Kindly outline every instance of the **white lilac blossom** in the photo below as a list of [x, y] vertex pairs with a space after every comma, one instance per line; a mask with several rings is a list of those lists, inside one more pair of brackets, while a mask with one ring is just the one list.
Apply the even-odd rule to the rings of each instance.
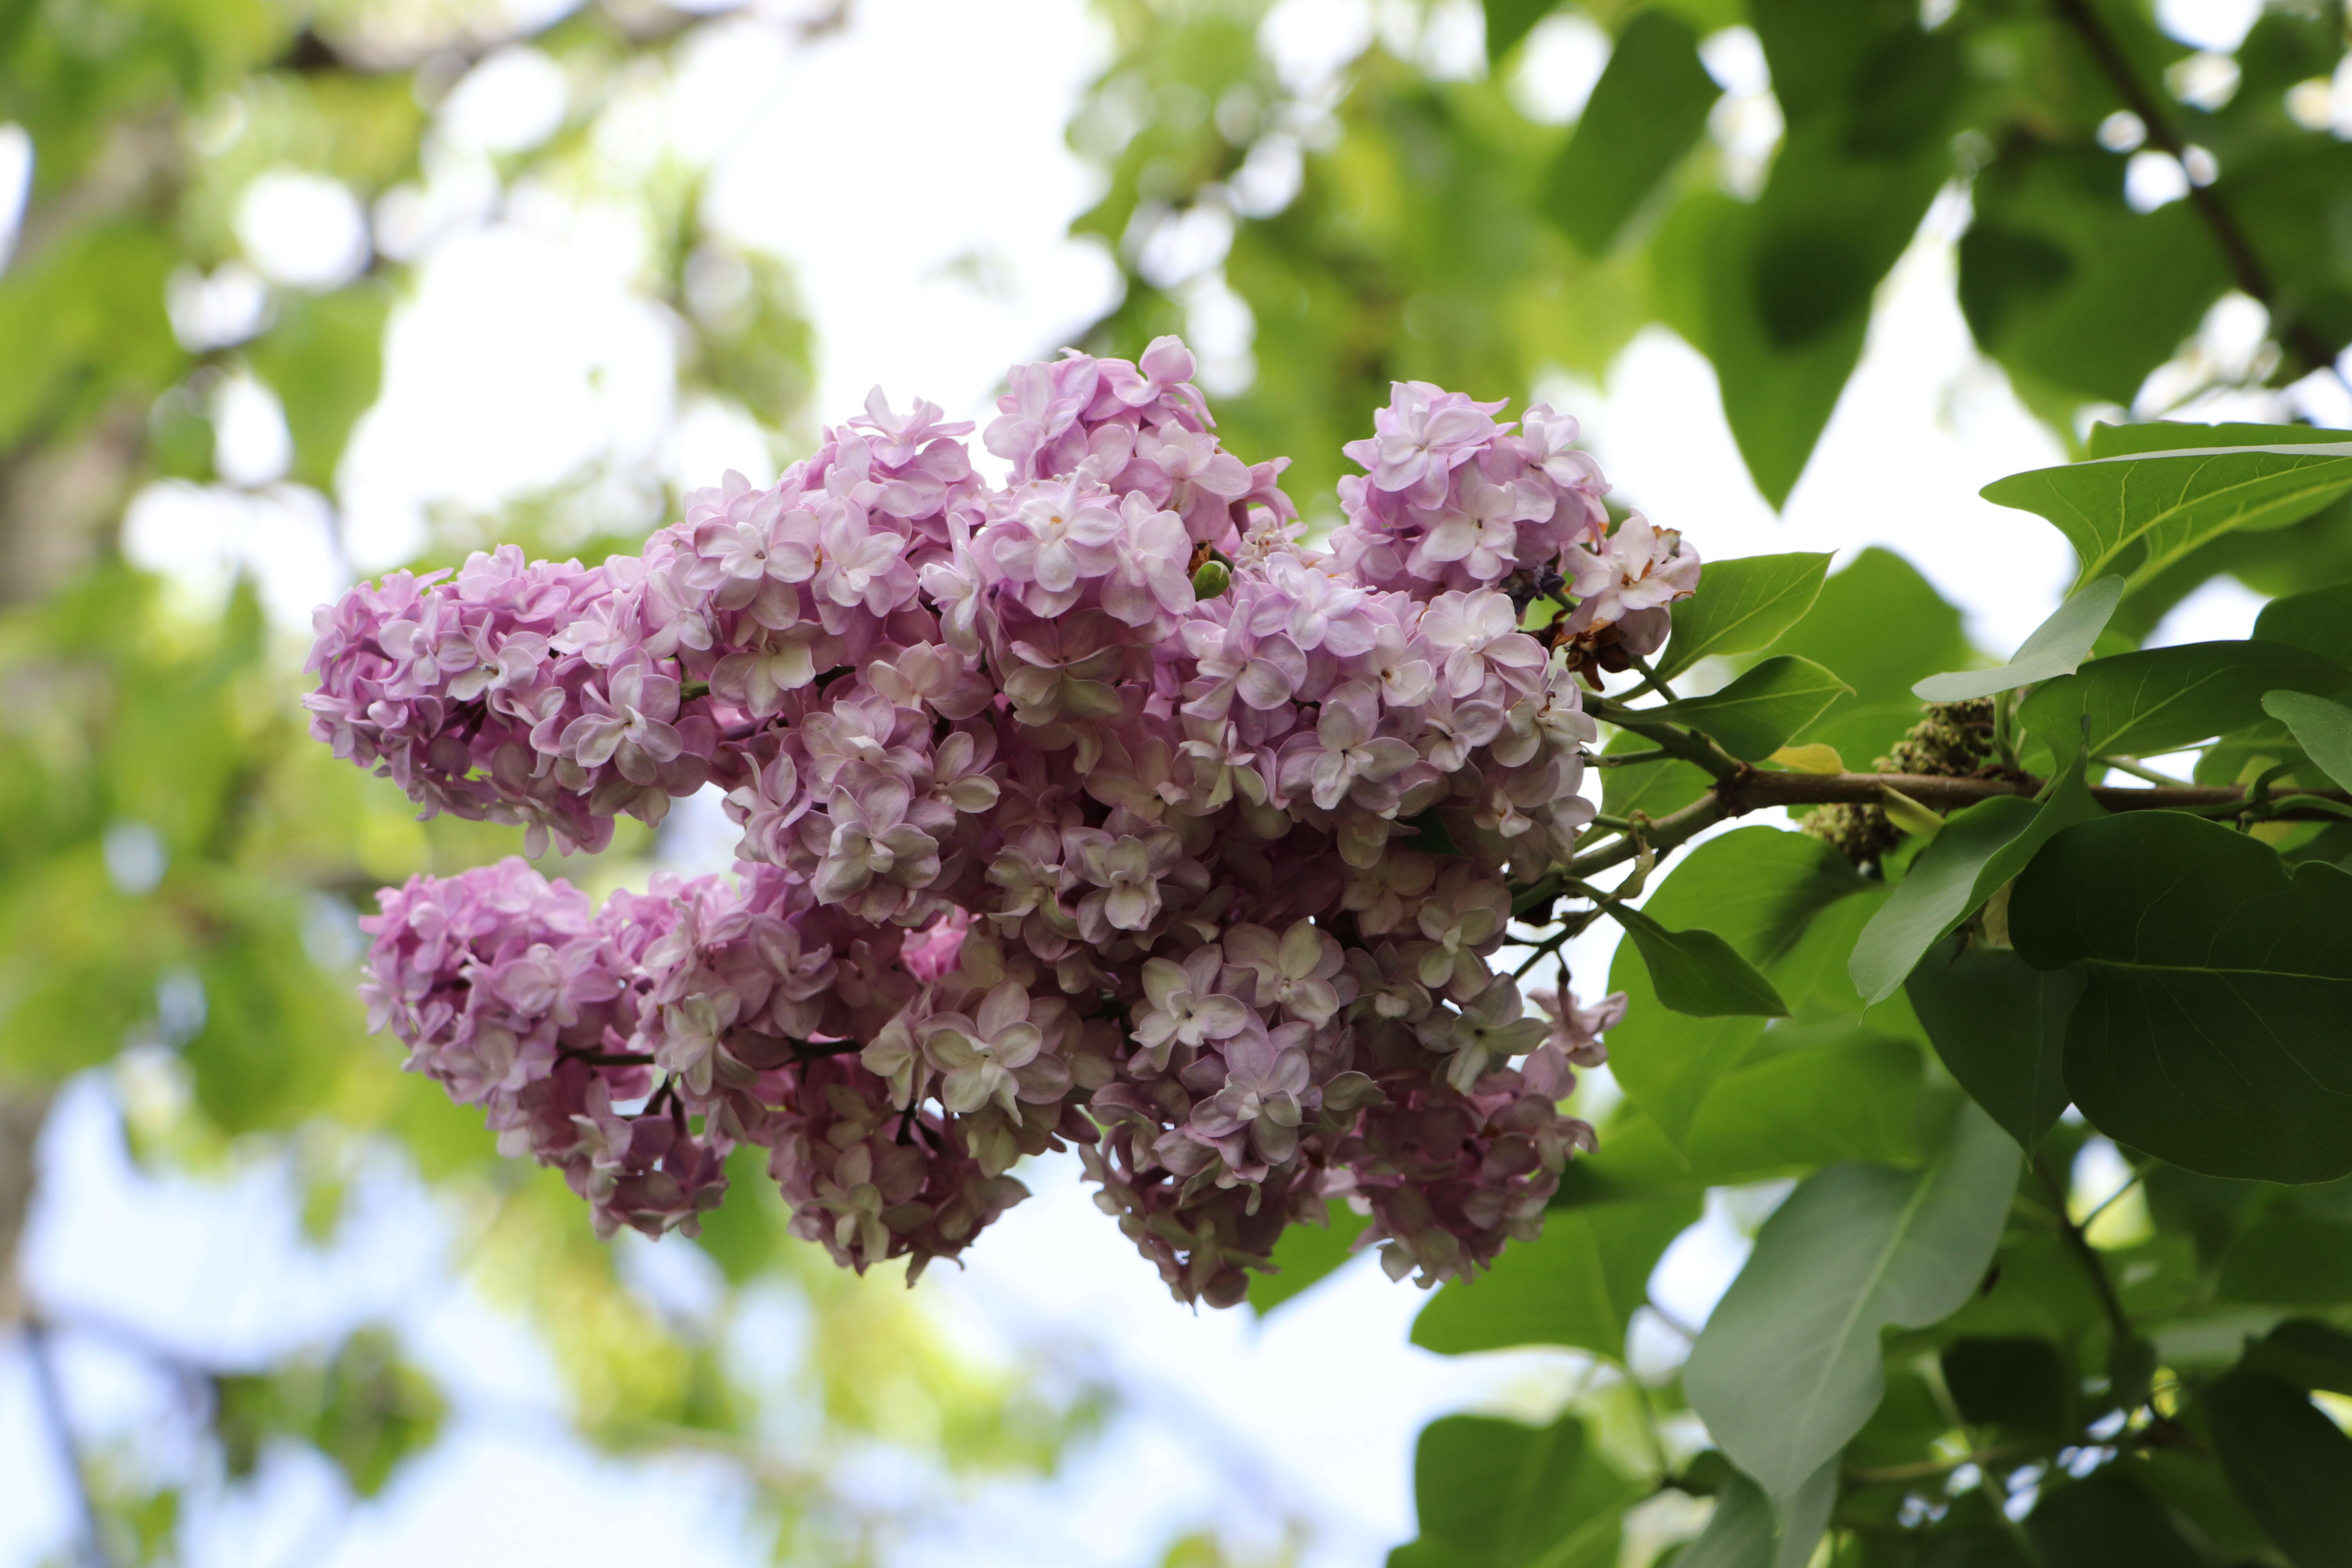
[[[1700, 570], [1696, 553], [1636, 514], [1612, 530], [1602, 479], [1568, 417], [1538, 406], [1517, 428], [1463, 395], [1402, 383], [1341, 490], [1349, 519], [1322, 550], [1306, 544], [1276, 462], [1250, 465], [1223, 449], [1182, 344], [1162, 338], [1136, 363], [1076, 355], [1014, 369], [983, 445], [1011, 468], [1001, 487], [974, 473], [967, 426], [873, 397], [772, 488], [728, 475], [635, 556], [550, 564], [503, 546], [449, 574], [394, 574], [318, 612], [312, 732], [436, 811], [525, 826], [530, 847], [601, 848], [620, 814], [657, 821], [672, 799], [716, 783], [742, 834], [735, 873], [590, 900], [516, 860], [383, 893], [365, 991], [373, 1022], [408, 1042], [411, 1066], [484, 1110], [505, 1151], [555, 1164], [589, 1204], [597, 1231], [688, 1229], [722, 1195], [733, 1151], [760, 1148], [802, 1235], [850, 1266], [952, 1257], [1025, 1191], [1009, 1170], [1022, 1156], [1076, 1144], [1102, 1205], [1183, 1299], [1235, 1302], [1285, 1227], [1349, 1202], [1391, 1272], [1432, 1283], [1487, 1265], [1507, 1239], [1533, 1235], [1567, 1161], [1593, 1133], [1557, 1108], [1624, 1004], [1538, 993], [1548, 1025], [1488, 961], [1506, 938], [1512, 889], [1558, 867], [1587, 821], [1580, 673], [1654, 648]], [[1539, 632], [1523, 614], [1539, 597], [1562, 608]]]

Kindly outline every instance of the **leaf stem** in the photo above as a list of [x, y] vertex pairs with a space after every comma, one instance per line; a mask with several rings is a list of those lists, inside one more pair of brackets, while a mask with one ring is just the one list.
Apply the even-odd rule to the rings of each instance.
[[1637, 656], [1628, 656], [1630, 666], [1643, 678], [1641, 684], [1613, 700], [1620, 702], [1628, 701], [1654, 692], [1662, 693], [1671, 700], [1675, 695], [1666, 681], [1645, 661]]

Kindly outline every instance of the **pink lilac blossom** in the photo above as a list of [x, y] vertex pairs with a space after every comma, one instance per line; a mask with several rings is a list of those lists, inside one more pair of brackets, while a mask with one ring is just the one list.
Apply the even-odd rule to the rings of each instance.
[[[411, 1066], [484, 1110], [505, 1149], [561, 1168], [599, 1229], [686, 1230], [761, 1158], [793, 1208], [793, 1229], [851, 1267], [952, 1257], [1026, 1191], [1009, 1172], [1023, 1156], [1075, 1146], [1104, 1206], [1183, 1299], [1236, 1302], [1286, 1227], [1351, 1204], [1391, 1273], [1430, 1284], [1487, 1266], [1508, 1238], [1532, 1237], [1567, 1161], [1593, 1133], [1557, 1108], [1624, 1004], [1538, 993], [1548, 1024], [1489, 961], [1507, 938], [1512, 892], [1559, 865], [1587, 821], [1580, 672], [1658, 646], [1671, 603], [1696, 587], [1698, 556], [1636, 514], [1612, 529], [1602, 479], [1568, 417], [1538, 406], [1515, 427], [1465, 395], [1401, 383], [1341, 490], [1349, 519], [1322, 550], [1307, 544], [1276, 462], [1247, 465], [1223, 448], [1182, 343], [1162, 338], [1137, 363], [1077, 355], [1015, 369], [982, 443], [1011, 468], [1002, 486], [973, 471], [969, 426], [881, 397], [767, 489], [730, 474], [632, 557], [549, 564], [505, 546], [450, 572], [364, 584], [318, 612], [312, 732], [435, 811], [523, 826], [530, 847], [600, 848], [622, 813], [657, 822], [672, 799], [716, 783], [742, 834], [736, 872], [590, 900], [517, 860], [383, 892], [365, 991], [373, 1023], [408, 1042]], [[1522, 628], [1537, 598], [1560, 606], [1540, 636]], [[1223, 585], [1202, 597], [1195, 573], [1213, 561]]]

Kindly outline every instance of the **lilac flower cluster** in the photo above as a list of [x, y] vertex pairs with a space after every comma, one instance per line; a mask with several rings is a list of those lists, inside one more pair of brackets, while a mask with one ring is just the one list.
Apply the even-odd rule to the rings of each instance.
[[[975, 475], [962, 426], [880, 398], [765, 490], [731, 475], [635, 556], [588, 568], [477, 553], [459, 573], [366, 584], [319, 613], [313, 732], [435, 809], [527, 826], [533, 846], [601, 847], [619, 812], [657, 821], [670, 799], [716, 781], [742, 832], [737, 874], [616, 896], [602, 910], [517, 861], [387, 892], [374, 921], [369, 1005], [455, 1097], [484, 1105], [506, 1148], [562, 1166], [604, 1231], [687, 1227], [720, 1195], [731, 1150], [761, 1147], [804, 1235], [851, 1266], [952, 1256], [1025, 1191], [1007, 1172], [1023, 1155], [1076, 1145], [1106, 1208], [1182, 1299], [1235, 1302], [1285, 1227], [1351, 1202], [1391, 1274], [1433, 1283], [1486, 1265], [1508, 1237], [1532, 1236], [1566, 1162], [1593, 1133], [1556, 1109], [1622, 1006], [1541, 994], [1548, 1024], [1492, 966], [1520, 885], [1560, 864], [1587, 820], [1578, 668], [1659, 646], [1668, 603], [1696, 586], [1697, 556], [1635, 515], [1611, 530], [1602, 479], [1565, 417], [1538, 407], [1516, 429], [1466, 397], [1405, 383], [1352, 456], [1370, 471], [1342, 488], [1349, 518], [1328, 552], [1308, 546], [1274, 462], [1247, 466], [1221, 447], [1182, 344], [1161, 338], [1136, 363], [1078, 356], [1016, 368], [982, 442], [1011, 468], [1002, 486]], [[1520, 629], [1536, 598], [1562, 607], [1541, 637]]]

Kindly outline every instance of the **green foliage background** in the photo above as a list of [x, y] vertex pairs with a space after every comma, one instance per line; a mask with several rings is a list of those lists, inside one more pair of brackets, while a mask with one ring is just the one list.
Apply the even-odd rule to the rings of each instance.
[[[2346, 1562], [2352, 1452], [2351, 826], [2318, 820], [2352, 746], [2352, 484], [2343, 454], [2089, 464], [2003, 482], [2124, 586], [2096, 643], [1996, 698], [2007, 764], [2057, 784], [2030, 804], [1987, 802], [1914, 827], [1865, 870], [1817, 837], [1750, 826], [1662, 871], [1611, 981], [1634, 996], [1611, 1044], [1623, 1099], [1570, 1172], [1542, 1241], [1440, 1291], [1415, 1341], [1445, 1353], [1565, 1344], [1596, 1367], [1554, 1423], [1435, 1422], [1422, 1437], [1412, 1564], [2261, 1563]], [[1245, 455], [1296, 455], [1290, 487], [1326, 514], [1339, 448], [1396, 377], [1520, 397], [1553, 370], [1595, 378], [1645, 324], [1675, 331], [1713, 362], [1724, 411], [1759, 491], [1792, 490], [1860, 356], [1878, 287], [1941, 192], [1972, 214], [1958, 247], [1958, 300], [1979, 346], [2085, 458], [2188, 446], [2293, 446], [2310, 431], [2094, 428], [2086, 411], [2129, 407], [2227, 290], [2268, 310], [2250, 389], [2322, 372], [2352, 338], [2352, 148], [2316, 121], [2347, 16], [2324, 0], [2269, 5], [2224, 62], [2172, 39], [2144, 0], [1588, 0], [1611, 63], [1573, 125], [1528, 119], [1505, 88], [1544, 0], [1486, 0], [1490, 71], [1441, 79], [1411, 49], [1377, 41], [1307, 100], [1264, 46], [1251, 0], [1103, 0], [1115, 58], [1071, 127], [1106, 193], [1076, 225], [1118, 257], [1128, 289], [1087, 346], [1129, 353], [1189, 319], [1165, 237], [1230, 226], [1222, 281], [1249, 307], [1255, 376], [1219, 404]], [[343, 182], [364, 203], [417, 175], [440, 90], [504, 39], [466, 8], [385, 0], [7, 0], [0, 4], [0, 120], [25, 126], [38, 152], [33, 191], [0, 292], [0, 1085], [23, 1138], [53, 1084], [87, 1068], [162, 1076], [131, 1125], [142, 1159], [196, 1172], [289, 1154], [330, 1235], [360, 1151], [391, 1140], [461, 1215], [478, 1283], [555, 1348], [581, 1431], [615, 1450], [717, 1454], [761, 1489], [779, 1556], [848, 1561], [876, 1548], [822, 1468], [783, 1468], [709, 1331], [654, 1314], [545, 1176], [364, 1045], [334, 931], [378, 884], [511, 847], [503, 833], [411, 817], [394, 794], [302, 739], [297, 684], [248, 588], [194, 619], [114, 543], [128, 499], [162, 477], [213, 481], [211, 400], [222, 376], [247, 371], [277, 393], [295, 444], [293, 478], [328, 489], [354, 421], [375, 400], [388, 315], [410, 285], [384, 257], [333, 289], [274, 291], [248, 342], [192, 352], [173, 337], [166, 284], [236, 254], [230, 216], [247, 181], [288, 163]], [[1747, 678], [1766, 727], [1728, 731], [1702, 701], [1635, 721], [1685, 737], [1689, 755], [1608, 772], [1604, 809], [1655, 821], [1705, 805], [1717, 742], [1771, 773], [1782, 744], [1828, 746], [1850, 767], [1891, 752], [1921, 714], [1916, 680], [1990, 663], [1933, 587], [1885, 551], [1712, 566], [1667, 673], [1710, 686]], [[808, 335], [773, 260], [740, 252], [702, 222], [703, 170], [597, 188], [597, 118], [633, 74], [664, 69], [699, 22], [656, 8], [584, 7], [532, 40], [562, 65], [572, 108], [553, 136], [499, 172], [629, 202], [651, 243], [638, 282], [680, 325], [686, 385], [734, 402], [781, 443], [808, 386]], [[899, 1295], [843, 1280], [789, 1244], [750, 1179], [700, 1243], [741, 1295], [778, 1282], [816, 1310], [806, 1398], [833, 1430], [939, 1453], [952, 1471], [1049, 1465], [1084, 1403], [1047, 1405], [958, 1362]], [[296, 1441], [325, 1454], [358, 1496], [431, 1442], [445, 1401], [372, 1329], [277, 1366], [214, 1369], [215, 1436], [229, 1477]], [[1637, 1376], [1626, 1336], [1657, 1260], [1709, 1192], [1790, 1194], [1680, 1373]], [[2087, 792], [2108, 763], [2207, 741], [2194, 781], [2320, 805], [2110, 816]], [[1709, 133], [1720, 94], [1700, 41], [1734, 26], [1760, 39], [1785, 132], [1759, 176]], [[2277, 597], [2254, 642], [2141, 656], [2137, 644], [2195, 587], [2223, 573]], [[179, 1485], [100, 1461], [89, 1467], [113, 1560], [168, 1561]], [[2074, 892], [2166, 868], [2174, 941], [2083, 910]], [[526, 547], [587, 549], [577, 499], [562, 490], [491, 521]], [[2131, 148], [2179, 154], [2200, 180], [2183, 199], [2137, 211], [2123, 198]], [[2095, 1215], [2068, 1174], [2095, 1128], [2125, 1146], [2134, 1184]], [[1347, 1219], [1299, 1235], [1259, 1308], [1272, 1310], [1343, 1258]], [[0, 1184], [0, 1247], [30, 1199], [21, 1173]], [[698, 268], [742, 277], [722, 310], [689, 286]], [[1906, 980], [1873, 1006], [1856, 949]], [[648, 847], [625, 839], [589, 879], [619, 880]]]
[[[955, 1346], [896, 1277], [855, 1280], [784, 1235], [783, 1206], [756, 1167], [698, 1241], [727, 1287], [713, 1313], [681, 1319], [630, 1287], [560, 1179], [498, 1156], [491, 1135], [363, 1034], [351, 922], [382, 885], [515, 853], [511, 834], [446, 819], [421, 825], [394, 788], [335, 762], [305, 733], [299, 644], [268, 626], [252, 584], [240, 582], [215, 619], [121, 560], [116, 533], [130, 498], [159, 479], [215, 484], [215, 398], [227, 376], [255, 376], [282, 405], [294, 448], [289, 479], [331, 493], [346, 439], [379, 393], [388, 319], [414, 285], [408, 266], [377, 252], [356, 276], [321, 290], [273, 285], [257, 331], [242, 342], [192, 350], [173, 335], [168, 284], [239, 259], [236, 208], [255, 176], [289, 168], [340, 182], [364, 205], [420, 181], [447, 90], [468, 67], [503, 47], [528, 44], [562, 71], [570, 107], [545, 141], [499, 156], [499, 180], [621, 210], [642, 229], [647, 263], [634, 287], [677, 327], [679, 395], [717, 398], [756, 419], [780, 453], [797, 439], [811, 377], [809, 329], [784, 267], [707, 226], [704, 169], [674, 156], [620, 184], [593, 146], [614, 105], [663, 85], [709, 20], [660, 6], [585, 6], [518, 34], [499, 6], [380, 0], [12, 0], [0, 5], [0, 120], [30, 132], [34, 184], [0, 286], [0, 1266], [9, 1265], [32, 1194], [31, 1142], [59, 1079], [98, 1067], [118, 1086], [135, 1156], [155, 1172], [226, 1179], [258, 1167], [291, 1171], [312, 1242], [332, 1245], [363, 1165], [388, 1145], [426, 1183], [450, 1225], [453, 1261], [473, 1290], [529, 1323], [562, 1373], [564, 1418], [596, 1449], [617, 1456], [691, 1456], [731, 1469], [752, 1502], [753, 1550], [803, 1563], [866, 1561], [910, 1522], [841, 1489], [837, 1467], [878, 1445], [957, 1487], [982, 1477], [1041, 1473], [1101, 1409], [1089, 1388], [1047, 1395]], [[293, 1346], [274, 1364], [217, 1363], [166, 1336], [137, 1352], [206, 1385], [215, 1453], [174, 1468], [133, 1445], [81, 1455], [104, 1563], [179, 1562], [191, 1503], [218, 1504], [274, 1446], [307, 1446], [331, 1461], [352, 1499], [370, 1499], [440, 1436], [449, 1402], [385, 1328], [363, 1325], [340, 1342]], [[426, 563], [457, 558], [491, 531], [541, 554], [631, 549], [673, 504], [658, 472], [622, 474], [642, 516], [584, 504], [614, 476], [592, 472], [494, 519], [447, 517]], [[729, 1350], [740, 1317], [781, 1289], [806, 1309], [806, 1352], [786, 1378], [753, 1377]], [[635, 826], [597, 862], [547, 866], [599, 891], [647, 872], [651, 837]], [[115, 1330], [49, 1314], [4, 1269], [0, 1311], [39, 1337]]]

